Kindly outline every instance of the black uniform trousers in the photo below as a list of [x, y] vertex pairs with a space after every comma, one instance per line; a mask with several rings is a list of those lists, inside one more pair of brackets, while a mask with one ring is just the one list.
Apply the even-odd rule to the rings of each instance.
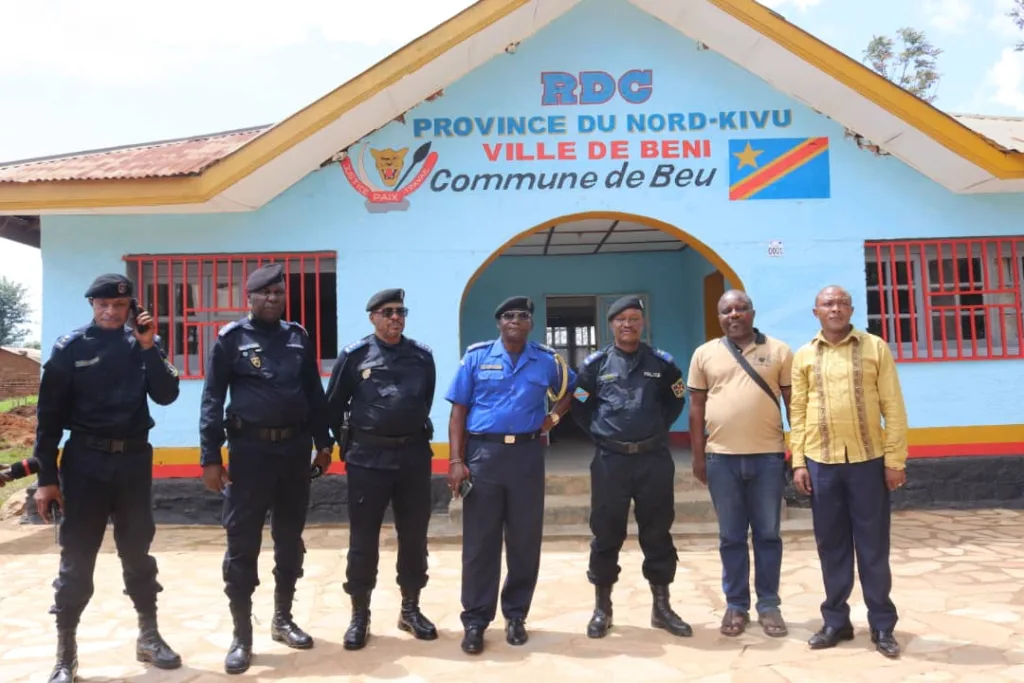
[[469, 436], [466, 449], [466, 462], [474, 487], [463, 502], [462, 606], [461, 619], [464, 627], [475, 626], [487, 627], [495, 618], [499, 596], [502, 544], [504, 538], [507, 573], [500, 595], [503, 617], [527, 619], [539, 575], [544, 513], [545, 469], [542, 444], [538, 439], [510, 445], [479, 440]]
[[312, 442], [308, 434], [290, 440], [274, 443], [243, 437], [229, 439], [230, 458], [228, 470], [231, 481], [226, 489], [223, 511], [223, 525], [227, 533], [227, 548], [223, 562], [223, 576], [226, 594], [232, 603], [251, 608], [251, 597], [259, 582], [257, 566], [266, 515], [270, 512], [275, 565], [273, 572], [277, 591], [290, 597], [294, 592], [296, 581], [302, 577], [305, 547], [302, 539], [309, 501]]
[[892, 630], [897, 622], [897, 611], [890, 597], [892, 578], [890, 563], [890, 538], [891, 520], [890, 493], [885, 481], [884, 458], [878, 458], [867, 462], [826, 465], [807, 459], [812, 489], [811, 499], [814, 533], [821, 566], [826, 597], [821, 606], [821, 614], [826, 625], [839, 629], [850, 623], [850, 609], [847, 601], [854, 586], [854, 555], [856, 560], [871, 629]]
[[346, 463], [350, 541], [347, 559], [346, 582], [342, 588], [351, 596], [367, 593], [375, 589], [378, 570], [380, 531], [388, 505], [392, 507], [398, 539], [397, 582], [403, 591], [420, 591], [427, 583], [427, 538], [432, 506], [432, 454], [428, 441], [389, 448], [401, 465], [396, 469], [371, 468]]
[[623, 454], [611, 451], [599, 444], [591, 466], [591, 506], [590, 525], [593, 536], [587, 578], [594, 585], [613, 585], [618, 579], [621, 569], [618, 563], [619, 553], [626, 538], [630, 502], [634, 502], [634, 514], [639, 530], [639, 541], [644, 557], [642, 575], [653, 585], [669, 585], [674, 581], [678, 559], [671, 533], [675, 515], [674, 498], [675, 463], [667, 446], [637, 454]]
[[53, 582], [55, 597], [51, 613], [55, 614], [58, 628], [75, 628], [94, 591], [93, 580], [96, 558], [104, 538], [108, 521], [112, 520], [115, 544], [122, 567], [125, 592], [139, 613], [152, 613], [156, 611], [157, 594], [163, 590], [157, 581], [157, 562], [149, 553], [155, 530], [151, 500], [153, 450], [148, 444], [120, 453], [110, 453], [88, 447], [85, 441], [73, 435], [66, 444], [62, 455], [60, 477], [65, 513], [59, 531], [61, 554], [58, 578]]

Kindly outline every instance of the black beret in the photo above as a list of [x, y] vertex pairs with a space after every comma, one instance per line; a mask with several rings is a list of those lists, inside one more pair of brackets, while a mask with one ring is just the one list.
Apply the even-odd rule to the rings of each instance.
[[630, 309], [635, 309], [643, 311], [643, 302], [639, 297], [633, 296], [625, 296], [615, 301], [608, 309], [607, 319], [610, 321], [622, 311]]
[[529, 297], [519, 296], [514, 296], [505, 300], [495, 309], [494, 316], [497, 320], [504, 312], [512, 310], [525, 310], [532, 314], [534, 311], [534, 306], [532, 301]]
[[108, 298], [131, 297], [133, 294], [133, 285], [131, 281], [123, 275], [112, 273], [107, 273], [96, 278], [87, 290], [85, 294], [85, 298]]
[[252, 272], [247, 279], [246, 284], [246, 292], [250, 292], [258, 291], [274, 284], [284, 281], [284, 266], [278, 263], [271, 263], [263, 266]]
[[366, 307], [366, 311], [372, 311], [386, 303], [393, 302], [399, 302], [404, 303], [405, 293], [403, 289], [385, 289], [374, 294], [369, 300]]

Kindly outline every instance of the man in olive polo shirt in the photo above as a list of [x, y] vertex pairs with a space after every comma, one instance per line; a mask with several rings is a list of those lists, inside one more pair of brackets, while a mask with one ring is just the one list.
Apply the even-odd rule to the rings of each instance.
[[695, 477], [708, 486], [718, 519], [724, 590], [727, 606], [720, 628], [722, 634], [735, 637], [743, 633], [750, 619], [748, 528], [752, 531], [758, 620], [767, 636], [782, 637], [789, 632], [780, 610], [779, 588], [782, 556], [780, 521], [785, 482], [785, 447], [779, 397], [784, 401], [788, 413], [793, 353], [788, 345], [762, 333], [753, 326], [755, 312], [750, 297], [742, 291], [730, 290], [718, 300], [718, 317], [724, 336], [699, 346], [691, 360], [687, 382], [691, 395], [689, 421]]

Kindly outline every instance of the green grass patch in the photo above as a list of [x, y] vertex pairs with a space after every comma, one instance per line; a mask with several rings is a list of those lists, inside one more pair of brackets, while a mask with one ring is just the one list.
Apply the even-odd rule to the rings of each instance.
[[37, 396], [26, 396], [28, 397], [12, 398], [0, 401], [0, 413], [8, 412], [16, 407], [26, 405], [36, 405], [37, 401]]

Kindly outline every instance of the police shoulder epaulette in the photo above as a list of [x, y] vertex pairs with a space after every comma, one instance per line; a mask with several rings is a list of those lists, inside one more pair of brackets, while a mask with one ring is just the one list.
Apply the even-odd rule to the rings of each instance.
[[605, 355], [605, 351], [602, 349], [593, 352], [585, 358], [582, 364], [584, 366], [588, 366], [599, 359]]
[[74, 330], [69, 333], [58, 338], [53, 347], [58, 350], [62, 350], [76, 340], [84, 336], [87, 329], [85, 326]]
[[466, 350], [467, 353], [476, 350], [491, 346], [493, 343], [493, 341], [482, 341], [470, 345]]
[[414, 339], [409, 339], [410, 342], [415, 346], [429, 354], [432, 354], [432, 349], [427, 345]]
[[537, 342], [533, 342], [534, 346], [539, 349], [543, 351], [552, 355], [557, 353], [554, 348], [542, 343]]
[[674, 357], [669, 353], [661, 349], [655, 348], [653, 350], [656, 355], [663, 360], [668, 363], [675, 364]]
[[343, 351], [346, 355], [350, 355], [354, 351], [359, 349], [365, 346], [369, 343], [369, 337], [364, 337], [344, 347]]
[[281, 323], [283, 328], [290, 329], [297, 329], [303, 333], [303, 334], [308, 336], [308, 332], [300, 323], [293, 321], [288, 321], [282, 320]]
[[218, 334], [219, 336], [223, 337], [235, 330], [240, 328], [243, 324], [243, 320], [236, 320], [223, 327]]

